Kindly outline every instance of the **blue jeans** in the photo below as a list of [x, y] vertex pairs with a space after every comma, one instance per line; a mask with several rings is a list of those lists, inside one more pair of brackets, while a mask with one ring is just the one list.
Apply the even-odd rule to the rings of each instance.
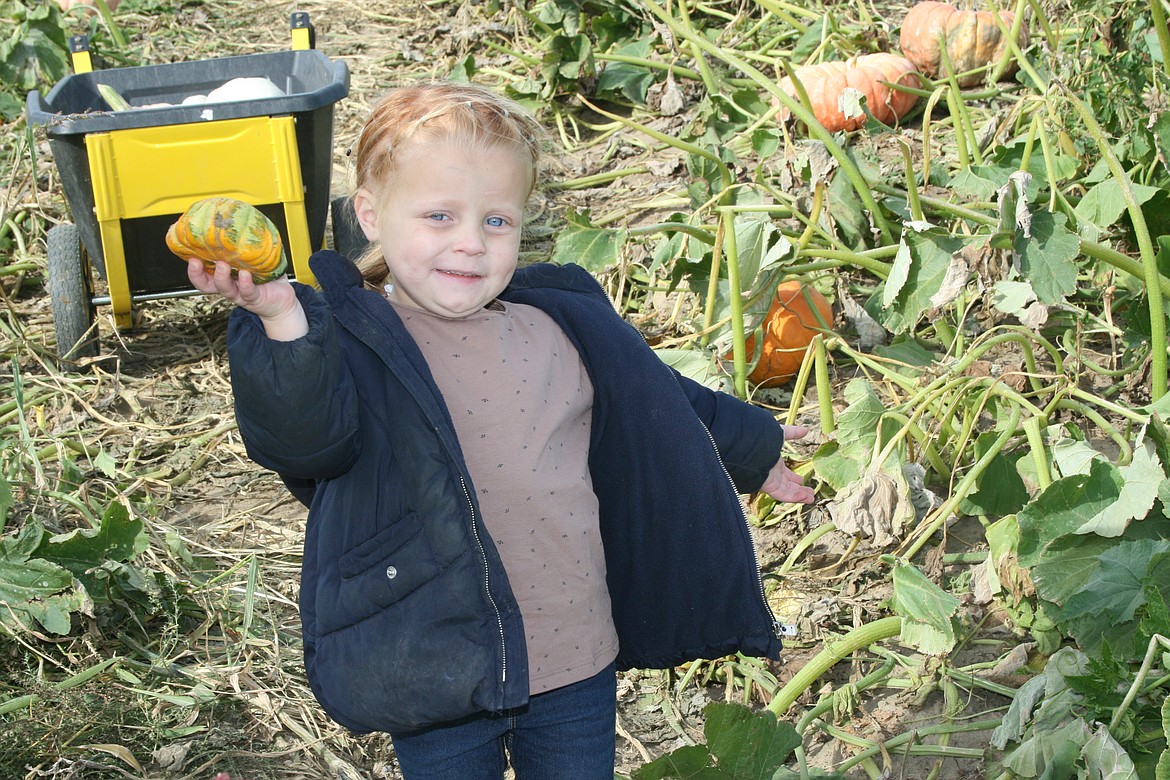
[[510, 761], [518, 780], [614, 780], [616, 740], [616, 674], [613, 664], [590, 679], [531, 697], [527, 706], [497, 714], [488, 714], [392, 737], [404, 780], [501, 780]]

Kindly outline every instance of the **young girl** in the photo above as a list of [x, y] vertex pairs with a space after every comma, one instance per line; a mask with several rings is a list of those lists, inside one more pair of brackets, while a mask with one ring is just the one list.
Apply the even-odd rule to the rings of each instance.
[[812, 502], [813, 495], [780, 459], [783, 439], [805, 435], [805, 428], [780, 426], [768, 412], [694, 383], [666, 366], [618, 314], [591, 274], [576, 266], [516, 266], [526, 203], [535, 183], [541, 130], [523, 108], [487, 90], [468, 85], [436, 84], [397, 89], [375, 106], [355, 148], [357, 220], [376, 248], [362, 270], [336, 252], [320, 251], [311, 261], [322, 292], [282, 279], [259, 286], [221, 262], [210, 276], [196, 260], [188, 268], [193, 285], [239, 304], [229, 324], [228, 346], [239, 427], [251, 458], [275, 471], [309, 507], [300, 597], [307, 675], [318, 701], [337, 722], [357, 732], [389, 731], [406, 779], [499, 780], [509, 762], [521, 780], [612, 780], [614, 765], [617, 668], [661, 668], [738, 651], [775, 658], [780, 650], [778, 627], [765, 599], [739, 493], [762, 490], [782, 501]]

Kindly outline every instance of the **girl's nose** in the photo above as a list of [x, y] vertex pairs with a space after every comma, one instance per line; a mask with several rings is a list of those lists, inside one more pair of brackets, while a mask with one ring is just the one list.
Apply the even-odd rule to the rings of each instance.
[[460, 230], [454, 245], [455, 251], [470, 255], [476, 255], [483, 254], [486, 250], [486, 246], [483, 229], [478, 225], [469, 225]]

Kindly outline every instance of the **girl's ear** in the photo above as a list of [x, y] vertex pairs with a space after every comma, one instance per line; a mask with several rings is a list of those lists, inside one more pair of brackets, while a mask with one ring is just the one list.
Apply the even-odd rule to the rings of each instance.
[[373, 195], [367, 189], [358, 189], [353, 198], [354, 208], [358, 223], [367, 239], [373, 241], [378, 239], [378, 213]]

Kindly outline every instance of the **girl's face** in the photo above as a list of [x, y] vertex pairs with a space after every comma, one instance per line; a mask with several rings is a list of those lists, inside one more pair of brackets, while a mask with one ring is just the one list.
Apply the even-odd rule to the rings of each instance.
[[359, 190], [355, 197], [355, 209], [366, 238], [379, 240], [394, 284], [390, 297], [397, 302], [449, 318], [460, 319], [480, 311], [507, 286], [517, 266], [524, 207], [530, 190], [529, 167], [519, 153], [506, 147], [470, 148], [465, 144], [426, 140], [404, 150], [390, 181], [383, 186], [381, 203], [370, 190]]

